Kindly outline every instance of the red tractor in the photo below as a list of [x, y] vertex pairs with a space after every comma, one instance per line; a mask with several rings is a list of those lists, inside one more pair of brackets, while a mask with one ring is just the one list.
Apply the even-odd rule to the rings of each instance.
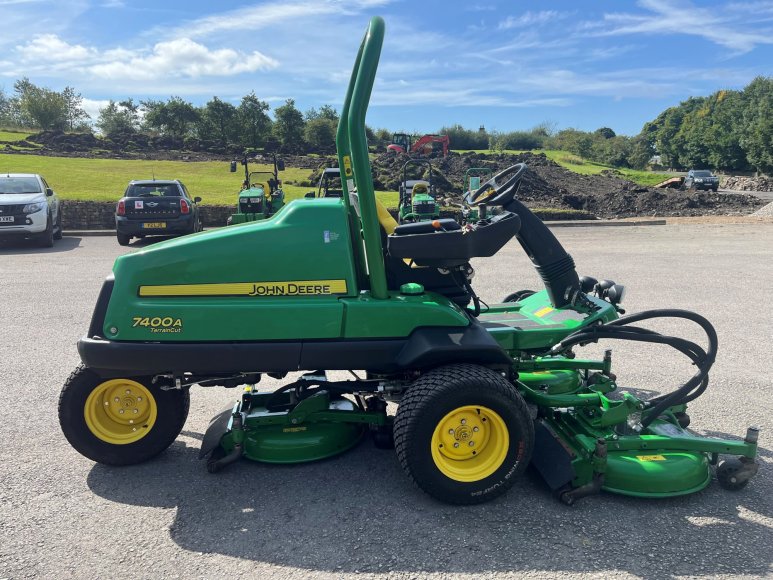
[[408, 134], [402, 133], [394, 133], [391, 144], [387, 146], [387, 151], [395, 153], [413, 153], [425, 156], [429, 156], [439, 152], [442, 147], [442, 155], [447, 156], [450, 144], [450, 138], [446, 135], [426, 134], [417, 139], [411, 147], [410, 142], [411, 138]]

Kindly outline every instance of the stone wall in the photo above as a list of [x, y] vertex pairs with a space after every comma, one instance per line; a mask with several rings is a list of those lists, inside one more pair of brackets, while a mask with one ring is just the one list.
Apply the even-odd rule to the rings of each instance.
[[[63, 230], [97, 229], [115, 229], [115, 216], [116, 202], [81, 201], [69, 200], [63, 200]], [[234, 206], [218, 205], [205, 205], [200, 207], [200, 213], [204, 227], [213, 227], [224, 226], [228, 217], [234, 212]]]

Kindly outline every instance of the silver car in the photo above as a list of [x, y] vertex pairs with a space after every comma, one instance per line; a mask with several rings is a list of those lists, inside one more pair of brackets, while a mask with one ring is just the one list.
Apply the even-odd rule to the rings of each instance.
[[54, 240], [62, 238], [62, 214], [60, 201], [55, 193], [42, 176], [38, 174], [12, 173], [0, 174], [0, 239], [9, 237], [32, 239], [44, 247], [53, 247]]

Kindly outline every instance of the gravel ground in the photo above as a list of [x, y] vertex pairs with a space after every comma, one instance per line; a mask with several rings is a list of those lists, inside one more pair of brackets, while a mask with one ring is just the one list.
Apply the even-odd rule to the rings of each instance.
[[[269, 466], [242, 462], [213, 477], [195, 457], [208, 420], [237, 394], [224, 389], [194, 390], [189, 420], [176, 444], [154, 461], [125, 469], [95, 465], [72, 450], [57, 427], [56, 406], [60, 386], [78, 362], [74, 341], [86, 330], [99, 287], [117, 255], [126, 251], [111, 238], [65, 238], [51, 250], [0, 246], [0, 356], [4, 369], [0, 384], [6, 411], [0, 429], [4, 448], [0, 479], [0, 578], [332, 578], [355, 577], [433, 578], [590, 577], [761, 577], [773, 573], [773, 472], [770, 362], [773, 355], [770, 306], [773, 302], [773, 225], [752, 225], [672, 225], [657, 227], [566, 228], [554, 231], [574, 256], [582, 273], [611, 278], [628, 286], [627, 308], [632, 311], [665, 306], [687, 308], [705, 314], [717, 327], [721, 346], [708, 392], [690, 407], [694, 428], [703, 434], [741, 436], [750, 423], [762, 426], [760, 473], [742, 493], [725, 492], [715, 483], [694, 496], [659, 501], [630, 499], [607, 494], [584, 499], [571, 509], [556, 503], [536, 476], [527, 474], [505, 497], [479, 507], [457, 508], [437, 503], [409, 484], [392, 452], [375, 450], [369, 441], [336, 459], [300, 466]], [[691, 373], [681, 358], [654, 348], [615, 345], [614, 368], [622, 383], [647, 392], [663, 392]], [[484, 299], [494, 302], [512, 290], [538, 286], [537, 276], [515, 242], [510, 244], [496, 258], [477, 263], [476, 287]], [[694, 328], [658, 326], [698, 338]]]

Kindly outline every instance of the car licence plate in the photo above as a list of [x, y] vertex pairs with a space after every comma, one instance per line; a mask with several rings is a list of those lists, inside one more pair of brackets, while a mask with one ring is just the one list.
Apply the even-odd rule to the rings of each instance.
[[146, 222], [148, 223], [143, 223], [143, 228], [146, 229], [162, 229], [166, 227], [166, 223], [164, 222]]
[[0, 216], [0, 223], [13, 223], [14, 221], [14, 216]]

